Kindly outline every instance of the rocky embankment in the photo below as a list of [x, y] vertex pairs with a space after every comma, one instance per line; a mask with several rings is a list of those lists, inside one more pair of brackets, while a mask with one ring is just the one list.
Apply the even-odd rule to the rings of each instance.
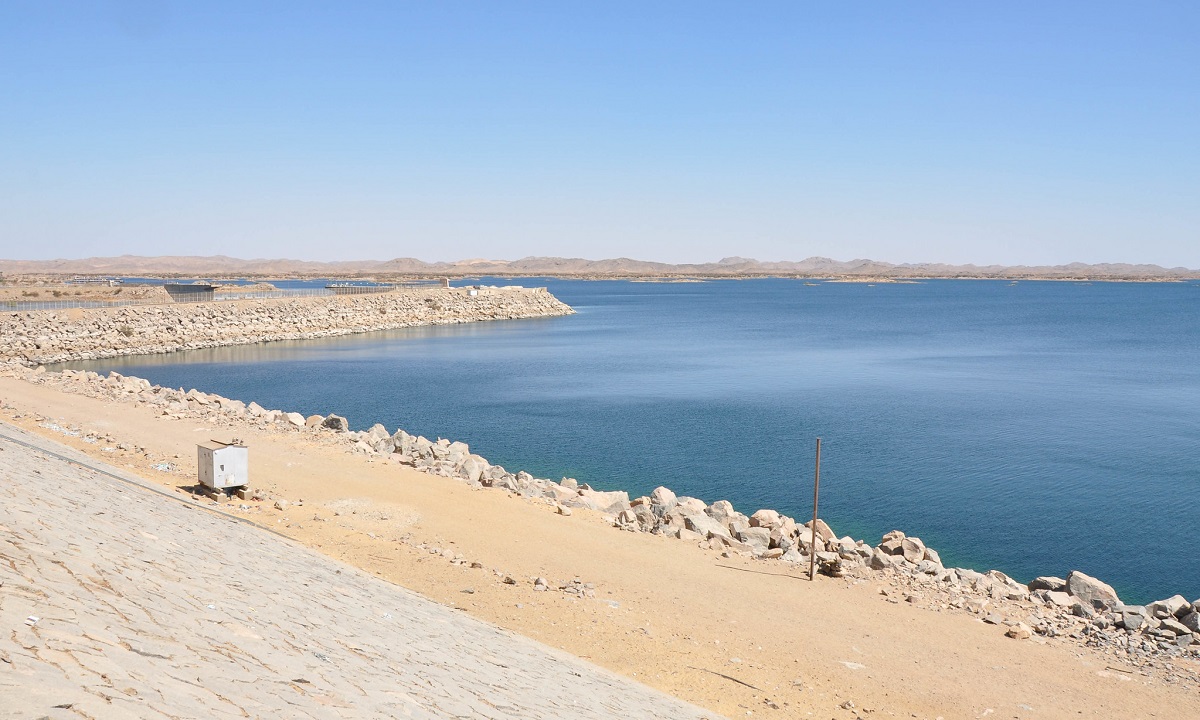
[[[12, 366], [5, 372], [68, 392], [158, 408], [165, 418], [204, 420], [236, 428], [250, 425], [283, 433], [304, 433], [315, 441], [343, 447], [346, 451], [400, 464], [481, 487], [499, 490], [549, 505], [566, 517], [581, 509], [598, 512], [611, 525], [625, 531], [651, 533], [679, 539], [728, 557], [738, 555], [807, 570], [813, 556], [822, 575], [881, 581], [884, 601], [909, 603], [940, 612], [971, 613], [1013, 639], [1087, 644], [1113, 656], [1114, 661], [1179, 680], [1186, 678], [1171, 662], [1178, 656], [1200, 657], [1200, 599], [1191, 601], [1179, 595], [1145, 605], [1125, 605], [1109, 585], [1076, 570], [1063, 577], [1040, 577], [1024, 584], [1000, 572], [945, 567], [937, 551], [898, 530], [887, 533], [878, 544], [837, 534], [823, 520], [817, 520], [814, 545], [812, 523], [800, 523], [771, 509], [761, 509], [747, 516], [722, 499], [711, 504], [658, 487], [648, 496], [630, 498], [625, 491], [600, 491], [568, 477], [555, 481], [505, 469], [470, 451], [467, 443], [409, 435], [405, 430], [390, 431], [378, 424], [365, 431], [351, 431], [345, 418], [335, 415], [305, 416], [192, 390], [185, 391], [155, 386], [144, 379], [67, 370], [57, 373]], [[288, 502], [259, 493], [244, 493], [244, 497], [266, 502]]]
[[282, 340], [308, 339], [424, 325], [452, 324], [487, 320], [544, 317], [572, 314], [573, 310], [542, 288], [513, 287], [493, 288], [443, 288], [409, 289], [370, 295], [226, 301], [50, 311], [17, 311], [0, 313], [0, 363], [13, 362], [28, 365], [160, 353]]

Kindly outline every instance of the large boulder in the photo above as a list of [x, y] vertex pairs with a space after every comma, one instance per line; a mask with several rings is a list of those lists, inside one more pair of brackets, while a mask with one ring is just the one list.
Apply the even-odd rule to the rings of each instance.
[[462, 466], [462, 474], [464, 478], [473, 483], [480, 481], [484, 474], [489, 468], [487, 462], [482, 457], [472, 455], [465, 460]]
[[685, 516], [684, 520], [686, 528], [695, 532], [706, 538], [717, 536], [722, 537], [729, 537], [728, 527], [725, 524], [703, 513], [698, 513]]
[[903, 553], [903, 542], [906, 537], [904, 533], [898, 530], [894, 530], [884, 534], [878, 547], [886, 553], [890, 555], [899, 555]]
[[1042, 590], [1058, 592], [1065, 592], [1067, 584], [1065, 579], [1052, 576], [1039, 576], [1029, 583], [1028, 587], [1031, 591]]
[[1067, 590], [1069, 594], [1095, 608], [1112, 608], [1117, 606], [1120, 602], [1116, 592], [1111, 586], [1097, 579], [1078, 571], [1071, 571], [1066, 580]]
[[936, 575], [944, 569], [941, 565], [930, 560], [925, 559], [920, 561], [917, 565], [917, 572], [928, 575]]
[[921, 540], [915, 537], [906, 537], [901, 543], [901, 550], [900, 554], [908, 561], [915, 564], [925, 559], [926, 548]]
[[302, 414], [294, 412], [289, 412], [282, 417], [292, 426], [299, 428], [305, 427], [306, 421]]
[[726, 525], [735, 518], [737, 514], [734, 508], [730, 502], [726, 500], [720, 500], [715, 502], [707, 508], [706, 513], [715, 520]]
[[751, 546], [754, 550], [756, 555], [761, 555], [769, 548], [771, 539], [769, 530], [763, 527], [750, 527], [737, 532], [737, 538], [744, 543]]
[[750, 516], [749, 522], [752, 527], [761, 527], [770, 530], [774, 529], [782, 524], [782, 520], [780, 515], [777, 511], [769, 509], [760, 509]]
[[1193, 611], [1181, 617], [1180, 622], [1193, 633], [1200, 633], [1200, 612]]
[[449, 444], [446, 449], [446, 460], [457, 465], [465, 461], [470, 455], [469, 446], [465, 443], [458, 441]]
[[852, 559], [857, 557], [857, 544], [855, 540], [848, 535], [834, 542], [832, 550], [836, 552], [842, 557], [848, 559]]
[[894, 563], [891, 555], [881, 548], [876, 548], [873, 553], [869, 561], [869, 565], [872, 569], [881, 570], [892, 567]]
[[794, 535], [784, 532], [782, 528], [776, 528], [770, 531], [771, 541], [771, 548], [779, 548], [785, 551], [797, 546], [797, 543]]
[[1121, 623], [1123, 628], [1130, 632], [1139, 631], [1146, 622], [1146, 617], [1144, 614], [1132, 612], [1121, 612]]
[[657, 522], [657, 517], [653, 512], [649, 503], [644, 502], [633, 505], [631, 509], [637, 524], [639, 530], [646, 532], [650, 532], [655, 526]]
[[663, 512], [661, 519], [661, 525], [666, 528], [684, 528], [686, 525], [685, 520], [686, 516], [677, 505]]
[[742, 542], [728, 535], [714, 534], [709, 538], [709, 547], [713, 549], [728, 549], [738, 553], [757, 557], [761, 555], [761, 552], [757, 552], [753, 546]]
[[[628, 493], [623, 491], [604, 492], [588, 489], [580, 489], [577, 494], [590, 508], [614, 515], [618, 514], [622, 511], [630, 508]], [[517, 474], [519, 480], [522, 474]]]
[[985, 576], [992, 581], [992, 595], [1014, 600], [1025, 600], [1029, 598], [1030, 592], [1027, 586], [1014, 580], [999, 570], [989, 570]]
[[1159, 632], [1169, 631], [1175, 636], [1190, 635], [1191, 631], [1188, 627], [1173, 618], [1168, 618], [1160, 621]]
[[653, 490], [650, 496], [650, 500], [651, 504], [665, 510], [675, 506], [677, 502], [677, 497], [675, 493], [666, 487], [660, 486]]
[[786, 535], [793, 536], [797, 535], [800, 530], [800, 526], [796, 523], [794, 519], [788, 516], [781, 515], [781, 523], [771, 530], [774, 532], [779, 532]]
[[1147, 611], [1155, 618], [1162, 619], [1184, 615], [1191, 611], [1190, 603], [1181, 595], [1176, 595], [1170, 598], [1153, 602], [1147, 605]]
[[[578, 490], [564, 487], [556, 483], [550, 483], [548, 486], [548, 497], [560, 504], [565, 504], [578, 497]], [[497, 475], [489, 471], [481, 482], [486, 486], [503, 476], [504, 472]], [[465, 470], [466, 464], [463, 465]]]
[[791, 563], [798, 563], [807, 562], [808, 558], [801, 553], [797, 548], [793, 547], [785, 551], [780, 558], [783, 561]]
[[349, 428], [346, 418], [334, 414], [330, 414], [323, 420], [322, 425], [323, 427], [342, 433], [348, 432]]
[[1057, 607], [1069, 607], [1072, 602], [1069, 595], [1061, 590], [1039, 590], [1039, 592], [1045, 593], [1045, 604]]
[[[829, 525], [822, 519], [816, 519], [816, 535], [818, 547], [822, 547], [826, 543], [831, 540], [836, 540], [837, 536]], [[807, 541], [811, 539], [812, 530], [813, 524], [811, 520], [799, 527], [800, 537]]]
[[413, 455], [415, 447], [415, 438], [402, 429], [398, 429], [392, 437], [394, 447], [396, 452], [406, 455]]

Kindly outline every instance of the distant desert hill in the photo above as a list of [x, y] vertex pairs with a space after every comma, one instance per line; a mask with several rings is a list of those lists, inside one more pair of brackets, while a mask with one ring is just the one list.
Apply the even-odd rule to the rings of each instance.
[[623, 258], [598, 260], [552, 257], [528, 257], [513, 261], [480, 259], [430, 263], [414, 258], [325, 262], [285, 259], [242, 259], [225, 256], [169, 256], [149, 257], [125, 255], [117, 257], [34, 261], [0, 260], [0, 272], [11, 274], [76, 274], [196, 277], [256, 276], [261, 277], [310, 276], [438, 276], [461, 277], [485, 275], [502, 276], [544, 276], [601, 278], [692, 277], [822, 277], [845, 278], [976, 278], [1154, 280], [1200, 279], [1200, 271], [1181, 267], [1165, 268], [1156, 265], [1115, 263], [1045, 266], [955, 265], [936, 263], [914, 263], [896, 264], [865, 259], [842, 261], [817, 256], [799, 261], [765, 261], [731, 256], [715, 262], [694, 264], [672, 264]]

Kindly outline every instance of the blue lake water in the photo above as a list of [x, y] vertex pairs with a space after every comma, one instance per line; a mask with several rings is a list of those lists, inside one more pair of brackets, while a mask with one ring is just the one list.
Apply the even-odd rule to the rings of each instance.
[[1103, 283], [958, 281], [865, 285], [777, 279], [676, 284], [530, 279], [519, 282], [545, 286], [579, 312], [569, 317], [392, 331], [327, 340], [277, 343], [71, 365], [137, 375], [163, 385], [201, 389], [279, 409], [346, 416], [356, 430], [378, 422], [428, 436], [461, 439], [492, 462], [551, 478], [571, 476], [600, 488], [643, 494], [660, 484], [710, 502], [726, 498], [746, 514], [767, 506], [802, 519], [810, 514], [814, 438], [823, 437], [821, 512], [838, 533], [875, 541], [893, 527], [921, 537], [950, 565], [1000, 569], [1022, 580], [1079, 569], [1112, 583], [1126, 601], [1144, 602], [1179, 592], [1194, 600], [1200, 591], [1200, 283]]

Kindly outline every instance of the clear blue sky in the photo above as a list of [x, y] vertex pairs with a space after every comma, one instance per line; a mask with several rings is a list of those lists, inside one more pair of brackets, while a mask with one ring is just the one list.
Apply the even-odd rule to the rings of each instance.
[[0, 258], [41, 258], [120, 254], [210, 254], [317, 259], [519, 257], [538, 254], [702, 262], [737, 254], [767, 260], [809, 257], [991, 263], [1144, 262], [1200, 268], [1200, 4], [1193, 2], [805, 3], [351, 2], [305, 3], [5, 0], [0, 6]]

